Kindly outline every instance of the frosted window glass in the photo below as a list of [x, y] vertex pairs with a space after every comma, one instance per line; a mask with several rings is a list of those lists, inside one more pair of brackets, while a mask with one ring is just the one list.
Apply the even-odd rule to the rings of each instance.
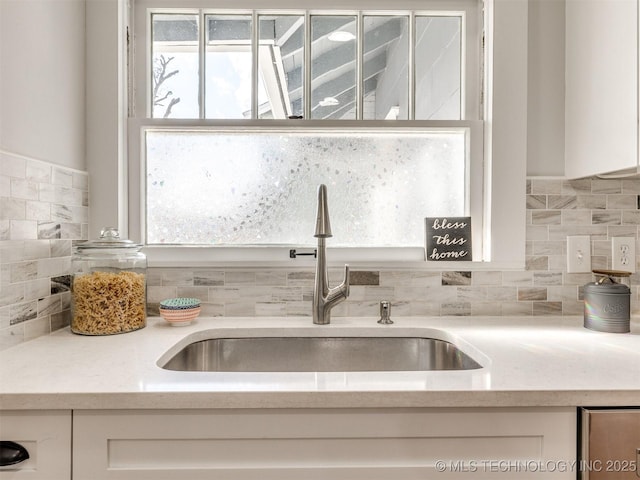
[[146, 132], [147, 167], [146, 204], [147, 244], [273, 245], [280, 244], [305, 245], [314, 243], [317, 187], [321, 182], [328, 186], [329, 208], [333, 233], [331, 246], [424, 246], [424, 216], [464, 216], [467, 212], [466, 129], [451, 132], [404, 133], [338, 132], [332, 133], [278, 131], [244, 132], [219, 132], [150, 130]]

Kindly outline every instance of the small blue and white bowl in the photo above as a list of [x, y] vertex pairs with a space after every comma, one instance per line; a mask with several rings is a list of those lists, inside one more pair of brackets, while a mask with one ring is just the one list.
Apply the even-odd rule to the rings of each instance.
[[202, 306], [200, 300], [196, 298], [170, 298], [160, 302], [160, 308], [168, 310], [183, 310]]
[[201, 310], [200, 300], [195, 298], [172, 298], [160, 302], [159, 312], [163, 319], [173, 326], [182, 326], [189, 325], [199, 314]]

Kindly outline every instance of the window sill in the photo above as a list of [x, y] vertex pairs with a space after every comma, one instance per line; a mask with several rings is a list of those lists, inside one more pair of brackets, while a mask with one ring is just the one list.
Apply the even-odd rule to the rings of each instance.
[[[315, 259], [312, 255], [289, 258], [289, 250], [293, 248], [303, 253], [311, 253], [317, 247], [313, 245], [299, 246], [266, 247], [166, 246], [147, 246], [142, 251], [147, 255], [149, 267], [156, 268], [177, 268], [211, 267], [223, 269], [249, 268], [264, 269], [312, 269], [315, 265]], [[424, 261], [424, 249], [417, 247], [406, 248], [368, 248], [364, 249], [346, 248], [327, 248], [328, 266], [339, 268], [348, 263], [353, 270], [415, 270], [438, 271], [459, 271], [524, 270], [524, 263], [515, 263], [488, 261]]]

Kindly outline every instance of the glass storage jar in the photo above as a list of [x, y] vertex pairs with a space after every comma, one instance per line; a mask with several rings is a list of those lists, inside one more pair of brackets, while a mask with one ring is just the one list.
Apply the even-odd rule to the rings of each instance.
[[142, 246], [129, 240], [121, 239], [117, 228], [110, 227], [102, 229], [99, 239], [78, 244], [75, 249], [72, 264], [73, 275], [71, 287], [72, 295], [72, 312], [71, 329], [74, 333], [86, 335], [108, 335], [129, 332], [143, 328], [146, 324], [146, 274], [147, 264], [146, 257], [140, 250]]

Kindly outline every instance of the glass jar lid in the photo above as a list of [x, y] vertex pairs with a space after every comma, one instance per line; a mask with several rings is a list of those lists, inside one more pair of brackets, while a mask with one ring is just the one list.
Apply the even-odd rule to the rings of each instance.
[[143, 246], [127, 239], [121, 239], [118, 229], [114, 227], [106, 227], [101, 230], [100, 236], [98, 239], [87, 241], [77, 245], [78, 251], [91, 250], [111, 250], [122, 251], [122, 249], [127, 249], [137, 251]]

